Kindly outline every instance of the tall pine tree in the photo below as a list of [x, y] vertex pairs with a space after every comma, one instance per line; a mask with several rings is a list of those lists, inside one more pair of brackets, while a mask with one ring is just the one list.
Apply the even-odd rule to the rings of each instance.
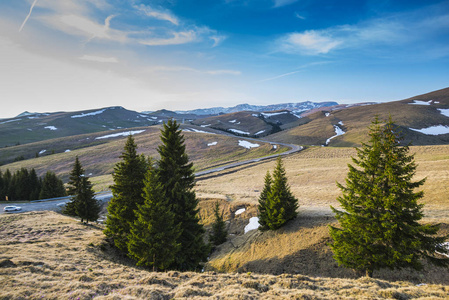
[[74, 196], [75, 198], [75, 207], [76, 215], [81, 218], [81, 222], [86, 221], [87, 224], [90, 221], [95, 221], [99, 218], [100, 206], [98, 202], [95, 198], [94, 192], [90, 181], [88, 177], [84, 176], [81, 179], [80, 188]]
[[214, 211], [214, 222], [212, 225], [212, 231], [210, 237], [210, 241], [212, 245], [217, 246], [225, 242], [226, 242], [227, 236], [226, 224], [223, 219], [223, 212], [220, 211], [220, 206], [218, 200], [215, 204]]
[[137, 265], [152, 267], [154, 271], [162, 271], [167, 269], [173, 262], [177, 253], [180, 249], [180, 245], [177, 240], [181, 232], [179, 225], [175, 226], [174, 221], [174, 214], [170, 209], [161, 184], [156, 177], [154, 170], [149, 169], [145, 177], [143, 193], [144, 197], [144, 203], [138, 206], [136, 213], [136, 218], [134, 222], [131, 226], [131, 233], [128, 242], [128, 251], [131, 258], [137, 259]]
[[267, 213], [267, 202], [268, 196], [271, 190], [272, 178], [269, 171], [267, 171], [267, 172], [264, 179], [264, 187], [259, 197], [258, 205], [259, 217], [259, 230], [264, 231], [268, 230], [270, 228], [267, 224], [268, 220]]
[[170, 120], [162, 126], [161, 135], [162, 144], [157, 148], [161, 158], [158, 163], [157, 175], [161, 183], [165, 195], [172, 210], [175, 215], [175, 224], [180, 226], [181, 230], [181, 234], [178, 240], [181, 245], [180, 251], [176, 255], [175, 260], [171, 267], [180, 270], [193, 270], [198, 269], [200, 263], [206, 260], [208, 252], [208, 248], [204, 242], [203, 238], [205, 230], [199, 222], [198, 211], [198, 201], [193, 190], [195, 180], [193, 168], [193, 164], [189, 162], [185, 149], [184, 138], [178, 125], [175, 120]]
[[113, 240], [116, 247], [127, 253], [128, 249], [127, 244], [131, 229], [131, 225], [135, 222], [136, 217], [134, 212], [139, 205], [143, 204], [144, 200], [142, 193], [144, 185], [144, 180], [148, 167], [148, 163], [143, 155], [138, 155], [136, 150], [137, 146], [131, 134], [127, 139], [124, 149], [120, 157], [122, 160], [115, 165], [113, 176], [114, 183], [111, 187], [113, 196], [108, 205], [108, 214], [106, 224], [105, 235]]
[[82, 184], [82, 179], [85, 172], [79, 160], [77, 155], [75, 161], [69, 176], [69, 180], [67, 184], [68, 187], [67, 192], [68, 195], [72, 196], [70, 202], [68, 202], [62, 213], [72, 216], [77, 216], [76, 209], [76, 199], [75, 195], [79, 194], [81, 192]]
[[[261, 209], [261, 213], [259, 216], [259, 223], [262, 225], [260, 230], [268, 230], [266, 229], [274, 230], [278, 229], [297, 216], [298, 200], [293, 195], [290, 190], [281, 157], [278, 157], [271, 181], [269, 174], [266, 175], [265, 180], [265, 186], [259, 201], [259, 209]], [[263, 196], [265, 192], [267, 196]]]
[[391, 269], [409, 267], [417, 269], [422, 269], [421, 259], [426, 258], [433, 263], [441, 265], [449, 265], [449, 259], [436, 256], [436, 251], [443, 253], [449, 252], [441, 245], [446, 238], [435, 236], [439, 229], [439, 225], [425, 225], [418, 223], [423, 216], [423, 204], [418, 204], [418, 200], [423, 197], [423, 191], [413, 191], [424, 184], [425, 179], [413, 182], [412, 178], [415, 174], [416, 166], [413, 155], [409, 155], [409, 146], [400, 146], [400, 137], [395, 131], [395, 127], [391, 119], [383, 126], [376, 117], [370, 128], [370, 141], [357, 150], [357, 158], [351, 158], [355, 166], [349, 165], [349, 170], [346, 180], [346, 186], [338, 184], [343, 193], [338, 199], [343, 210], [338, 210], [332, 207], [341, 228], [330, 226], [330, 234], [333, 239], [331, 247], [337, 262], [343, 266], [364, 272], [368, 276], [372, 276], [374, 271], [383, 268]]

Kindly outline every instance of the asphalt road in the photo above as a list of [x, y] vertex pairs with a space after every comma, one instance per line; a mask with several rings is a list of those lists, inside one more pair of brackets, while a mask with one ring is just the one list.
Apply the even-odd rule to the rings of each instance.
[[[61, 211], [65, 204], [70, 201], [70, 197], [62, 197], [64, 198], [59, 198], [42, 200], [26, 202], [12, 202], [4, 203], [0, 204], [0, 214], [6, 213], [10, 214], [33, 211], [45, 211], [43, 210]], [[285, 146], [291, 148], [291, 149], [281, 154], [277, 154], [269, 156], [233, 163], [215, 168], [210, 169], [203, 171], [195, 173], [195, 176], [198, 177], [203, 175], [207, 175], [218, 172], [228, 169], [253, 163], [262, 161], [263, 160], [271, 159], [280, 155], [285, 156], [303, 150], [303, 146], [288, 144], [276, 143], [265, 141], [249, 138], [243, 138], [246, 140], [253, 140], [253, 141], [269, 143], [273, 145], [278, 145]], [[103, 201], [109, 201], [113, 194], [109, 191], [107, 192], [103, 192], [96, 195], [96, 199]], [[19, 206], [22, 208], [20, 211], [10, 212], [4, 212], [3, 209], [6, 206], [12, 206]]]

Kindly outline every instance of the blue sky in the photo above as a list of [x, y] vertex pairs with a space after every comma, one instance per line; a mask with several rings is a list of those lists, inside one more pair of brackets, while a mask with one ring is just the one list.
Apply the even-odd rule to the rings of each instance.
[[311, 101], [336, 101], [340, 103], [399, 100], [449, 86], [449, 1], [327, 0], [171, 0], [0, 0], [0, 98], [3, 102], [0, 117], [12, 117], [24, 111], [70, 111], [119, 105], [132, 110], [154, 110], [161, 109], [182, 110], [218, 106], [231, 106], [242, 103], [259, 104]]

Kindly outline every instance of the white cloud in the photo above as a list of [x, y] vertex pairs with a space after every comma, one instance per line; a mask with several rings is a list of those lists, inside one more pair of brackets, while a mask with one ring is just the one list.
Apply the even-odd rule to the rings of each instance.
[[197, 34], [195, 31], [191, 30], [189, 31], [175, 32], [171, 32], [172, 37], [166, 38], [151, 38], [143, 40], [140, 40], [139, 43], [150, 46], [156, 46], [177, 45], [184, 44], [193, 42], [197, 41]]
[[232, 75], [236, 76], [241, 75], [241, 71], [231, 70], [201, 70], [189, 67], [179, 66], [153, 66], [155, 67], [148, 68], [147, 71], [150, 72], [190, 72], [206, 74], [211, 75]]
[[341, 45], [342, 42], [333, 38], [322, 31], [309, 30], [302, 33], [291, 33], [284, 37], [281, 41], [281, 49], [286, 52], [291, 52], [293, 53], [298, 52], [302, 54], [316, 55], [317, 54], [325, 54]]
[[31, 15], [32, 11], [38, 0], [34, 0], [32, 4], [31, 5], [29, 12], [22, 24], [19, 30], [20, 33], [23, 29], [26, 23]]
[[88, 55], [84, 55], [79, 59], [84, 60], [97, 62], [106, 63], [117, 63], [119, 62], [117, 58], [115, 57], [107, 57]]
[[160, 20], [167, 21], [173, 24], [178, 26], [180, 22], [178, 18], [169, 12], [167, 11], [159, 11], [151, 8], [142, 4], [143, 5], [138, 6], [135, 6], [135, 8], [141, 11], [147, 16]]
[[274, 7], [277, 8], [275, 7], [280, 7], [292, 4], [298, 1], [299, 0], [274, 0]]

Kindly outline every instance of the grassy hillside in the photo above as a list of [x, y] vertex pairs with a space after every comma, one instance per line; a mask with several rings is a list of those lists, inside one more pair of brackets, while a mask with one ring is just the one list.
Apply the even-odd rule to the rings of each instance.
[[[66, 180], [71, 169], [76, 156], [78, 156], [88, 175], [92, 177], [99, 177], [98, 181], [106, 187], [111, 183], [110, 175], [122, 151], [126, 140], [125, 136], [96, 139], [107, 135], [131, 131], [142, 132], [134, 135], [138, 148], [138, 152], [158, 159], [157, 147], [160, 143], [160, 126], [151, 126], [149, 127], [141, 127], [74, 136], [10, 147], [0, 149], [0, 161], [12, 162], [15, 157], [22, 156], [29, 159], [3, 165], [1, 169], [14, 171], [22, 167], [29, 168], [35, 168], [39, 177], [49, 170], [53, 171], [59, 176]], [[271, 144], [259, 142], [259, 147], [248, 149], [239, 145], [239, 140], [245, 139], [236, 137], [204, 133], [204, 128], [193, 126], [183, 126], [187, 152], [197, 171], [229, 163], [284, 152], [285, 147], [275, 147]], [[36, 153], [47, 150], [36, 158]], [[95, 183], [97, 178], [92, 178]]]
[[[399, 101], [371, 105], [351, 107], [343, 109], [325, 111], [321, 111], [307, 116], [305, 124], [268, 136], [267, 139], [278, 142], [314, 145], [324, 145], [327, 139], [336, 134], [334, 126], [338, 126], [346, 133], [331, 140], [330, 146], [349, 146], [360, 145], [360, 143], [367, 140], [368, 127], [377, 115], [381, 121], [388, 119], [390, 115], [405, 136], [405, 143], [411, 142], [415, 145], [424, 145], [449, 144], [449, 134], [437, 135], [427, 135], [410, 129], [421, 129], [439, 125], [449, 126], [449, 117], [443, 115], [439, 109], [449, 109], [449, 88], [441, 90]], [[421, 102], [414, 102], [418, 100]]]
[[449, 288], [444, 285], [431, 284], [419, 285], [404, 281], [390, 282], [379, 279], [362, 278], [358, 279], [340, 279], [324, 277], [314, 277], [300, 274], [264, 275], [252, 273], [241, 273], [219, 274], [214, 272], [196, 273], [191, 272], [183, 273], [173, 271], [162, 273], [154, 273], [133, 266], [132, 262], [116, 254], [105, 241], [101, 225], [83, 225], [79, 221], [51, 212], [38, 212], [10, 215], [0, 215], [0, 279], [0, 299], [196, 299], [380, 299], [447, 299], [449, 295]]

